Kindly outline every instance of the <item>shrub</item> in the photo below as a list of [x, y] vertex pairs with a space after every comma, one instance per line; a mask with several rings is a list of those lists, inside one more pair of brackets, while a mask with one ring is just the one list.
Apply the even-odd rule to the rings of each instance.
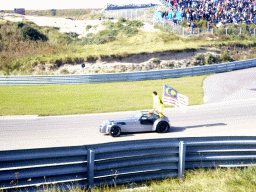
[[225, 41], [229, 39], [228, 36], [224, 35], [221, 35], [219, 38], [220, 41]]
[[240, 34], [239, 37], [242, 41], [243, 40], [247, 39], [246, 35], [244, 34]]
[[206, 28], [207, 26], [207, 20], [203, 19], [199, 20], [201, 21], [195, 22], [195, 27], [202, 28]]
[[48, 40], [47, 36], [46, 36], [35, 29], [29, 26], [24, 26], [21, 30], [22, 39], [23, 41], [28, 40], [36, 40], [34, 41], [41, 40], [46, 41]]
[[138, 29], [129, 27], [127, 26], [123, 27], [123, 29], [121, 31], [121, 32], [129, 37], [130, 37], [137, 34], [139, 31]]
[[145, 25], [144, 24], [142, 21], [138, 20], [130, 20], [126, 22], [127, 24], [127, 26], [132, 27], [139, 28]]
[[221, 60], [220, 56], [215, 56], [211, 54], [208, 54], [206, 58], [206, 63], [209, 64], [215, 64], [220, 62]]
[[60, 70], [60, 74], [69, 74], [69, 71], [66, 69], [64, 68]]
[[92, 25], [87, 25], [86, 27], [86, 31], [89, 31], [92, 27]]
[[25, 24], [22, 22], [18, 22], [16, 23], [18, 28], [22, 28]]
[[161, 60], [158, 58], [153, 58], [152, 57], [151, 62], [155, 64], [160, 64]]
[[169, 62], [168, 67], [173, 68], [174, 67], [174, 63], [170, 63]]
[[79, 35], [75, 32], [68, 32], [70, 33], [64, 33], [69, 36], [67, 37], [73, 38], [77, 38]]
[[118, 19], [118, 23], [121, 23], [126, 22], [126, 19], [122, 17]]
[[180, 25], [183, 27], [187, 27], [187, 19], [184, 19], [181, 23]]
[[197, 64], [201, 65], [204, 65], [205, 63], [205, 58], [204, 54], [200, 54], [195, 57], [196, 61], [195, 65], [199, 65]]
[[221, 56], [221, 58], [223, 61], [224, 62], [231, 62], [235, 60], [229, 55], [227, 51], [224, 51]]

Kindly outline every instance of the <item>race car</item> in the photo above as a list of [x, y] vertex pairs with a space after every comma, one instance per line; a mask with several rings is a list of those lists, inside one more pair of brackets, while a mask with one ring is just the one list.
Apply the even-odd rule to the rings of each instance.
[[168, 131], [168, 130], [171, 126], [167, 117], [165, 116], [161, 118], [159, 117], [159, 113], [156, 111], [139, 111], [138, 113], [133, 116], [134, 117], [120, 119], [110, 120], [103, 121], [103, 122], [100, 126], [100, 133], [110, 134], [112, 137], [116, 137], [120, 136], [121, 133], [127, 133], [156, 131], [160, 133], [164, 133]]

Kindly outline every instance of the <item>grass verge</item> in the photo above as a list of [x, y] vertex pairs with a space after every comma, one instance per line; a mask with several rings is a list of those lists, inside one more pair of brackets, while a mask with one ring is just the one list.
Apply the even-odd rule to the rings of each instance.
[[[125, 185], [104, 186], [93, 188], [90, 192], [252, 192], [256, 191], [256, 166], [250, 166], [243, 168], [204, 168], [187, 170], [185, 176], [183, 180], [176, 178], [170, 178], [158, 180], [145, 181], [139, 184], [133, 183], [129, 183]], [[68, 191], [75, 192], [85, 192], [88, 190], [83, 190], [79, 188], [75, 183], [73, 186], [70, 186]], [[52, 186], [54, 187], [44, 190], [45, 191], [62, 191], [56, 186]]]
[[190, 101], [190, 105], [198, 105], [203, 103], [203, 91], [202, 84], [204, 79], [207, 75], [198, 76], [169, 79], [154, 80], [130, 82], [104, 83], [100, 84], [59, 85], [42, 85], [20, 86], [1, 86], [0, 93], [0, 116], [11, 115], [64, 115], [75, 114], [98, 113], [140, 110], [152, 108], [152, 92], [157, 91], [161, 97], [164, 83], [174, 88], [181, 93], [189, 97]]
[[250, 166], [252, 167], [240, 168], [223, 168], [203, 169], [187, 170], [184, 180], [181, 180], [177, 178], [171, 178], [163, 180], [157, 180], [145, 182], [144, 183], [142, 188], [138, 188], [134, 190], [128, 190], [123, 186], [119, 187], [107, 187], [95, 188], [92, 192], [100, 192], [102, 191], [107, 192], [121, 191], [125, 191], [156, 192], [198, 192], [196, 191], [205, 192], [227, 192], [234, 191], [238, 192], [242, 191], [251, 192], [256, 190], [256, 167]]

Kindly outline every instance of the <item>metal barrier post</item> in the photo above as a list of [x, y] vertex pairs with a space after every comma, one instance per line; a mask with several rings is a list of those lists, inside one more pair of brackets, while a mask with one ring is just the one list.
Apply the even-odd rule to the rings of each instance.
[[88, 149], [87, 161], [88, 173], [88, 178], [87, 176], [88, 182], [88, 188], [90, 189], [94, 187], [94, 164], [95, 154], [93, 150], [92, 149]]
[[179, 146], [179, 163], [178, 176], [181, 180], [182, 179], [184, 178], [185, 164], [186, 148], [186, 143], [185, 145], [183, 141], [180, 141]]

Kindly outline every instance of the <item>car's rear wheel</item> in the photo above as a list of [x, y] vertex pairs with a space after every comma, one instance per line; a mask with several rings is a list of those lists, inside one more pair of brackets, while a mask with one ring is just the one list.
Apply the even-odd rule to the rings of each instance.
[[169, 128], [169, 126], [167, 122], [163, 121], [162, 121], [157, 124], [156, 131], [159, 133], [163, 133], [167, 132], [167, 131]]
[[115, 125], [111, 127], [110, 130], [110, 134], [112, 137], [116, 137], [120, 136], [121, 132], [121, 130], [119, 126]]

